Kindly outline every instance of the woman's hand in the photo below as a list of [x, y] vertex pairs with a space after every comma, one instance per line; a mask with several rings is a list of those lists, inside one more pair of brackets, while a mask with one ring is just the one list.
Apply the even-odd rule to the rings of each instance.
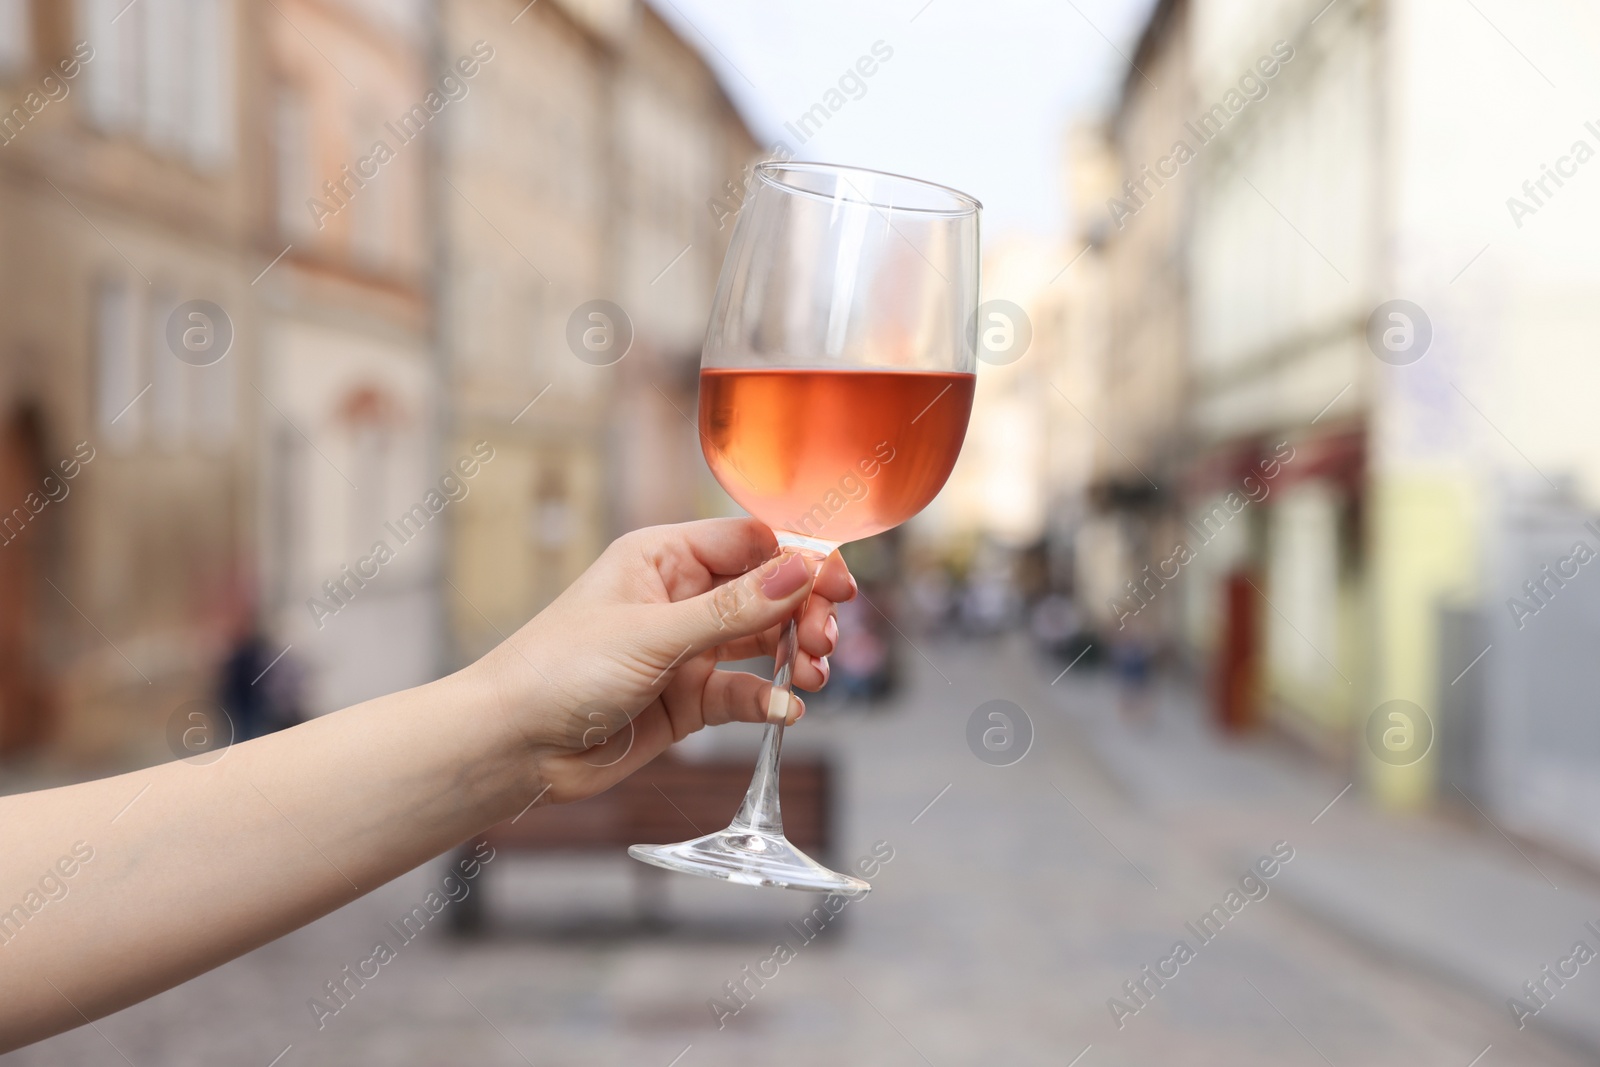
[[753, 675], [714, 670], [717, 661], [771, 653], [785, 621], [805, 603], [795, 678], [806, 689], [822, 686], [837, 630], [832, 606], [854, 595], [855, 586], [838, 556], [822, 561], [772, 560], [778, 545], [769, 530], [751, 520], [721, 520], [644, 530], [623, 537], [545, 611], [476, 663], [450, 677], [367, 701], [283, 731], [232, 746], [211, 762], [178, 761], [77, 785], [0, 797], [0, 907], [35, 897], [41, 904], [12, 908], [0, 953], [0, 1053], [101, 1016], [175, 985], [316, 918], [527, 807], [530, 800], [570, 801], [604, 790], [682, 737], [710, 723], [764, 720], [772, 686]]
[[[774, 558], [779, 546], [770, 530], [752, 519], [720, 519], [640, 530], [621, 537], [558, 599], [470, 669], [485, 678], [498, 708], [533, 748], [543, 802], [569, 802], [605, 790], [682, 738], [704, 727], [733, 721], [766, 722], [772, 685], [749, 673], [715, 670], [717, 662], [773, 654], [786, 621], [805, 603], [793, 676], [797, 688], [821, 689], [838, 633], [834, 605], [854, 597], [857, 587], [837, 552], [822, 560], [790, 553]], [[788, 704], [789, 724], [803, 714], [803, 703], [795, 697]]]

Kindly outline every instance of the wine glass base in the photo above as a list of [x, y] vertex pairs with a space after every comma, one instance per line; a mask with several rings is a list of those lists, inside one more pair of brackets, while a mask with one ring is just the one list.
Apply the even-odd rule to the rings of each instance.
[[870, 892], [871, 884], [861, 879], [831, 870], [813, 860], [791, 844], [782, 835], [730, 828], [692, 840], [664, 845], [632, 845], [628, 854], [637, 860], [674, 871], [730, 881], [739, 884], [858, 896]]

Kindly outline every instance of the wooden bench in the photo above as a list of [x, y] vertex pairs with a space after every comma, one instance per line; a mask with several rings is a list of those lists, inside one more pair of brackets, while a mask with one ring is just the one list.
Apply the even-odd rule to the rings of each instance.
[[[468, 857], [478, 842], [488, 841], [499, 859], [515, 855], [615, 855], [626, 859], [626, 847], [638, 843], [667, 843], [697, 837], [725, 827], [739, 807], [753, 772], [753, 758], [688, 762], [663, 755], [604, 793], [569, 805], [537, 806], [491, 828], [463, 847], [457, 858]], [[833, 769], [824, 758], [796, 752], [783, 760], [780, 793], [785, 833], [792, 843], [825, 864], [830, 863], [834, 838]], [[472, 893], [451, 908], [452, 929], [460, 934], [480, 931], [487, 921], [483, 882], [500, 864], [484, 865]], [[634, 871], [640, 917], [648, 921], [660, 920], [660, 879], [671, 872], [627, 858]]]

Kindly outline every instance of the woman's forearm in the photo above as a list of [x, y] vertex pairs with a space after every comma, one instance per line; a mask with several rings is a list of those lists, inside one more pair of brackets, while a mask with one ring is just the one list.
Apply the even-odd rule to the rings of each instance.
[[72, 1027], [170, 987], [321, 916], [528, 805], [540, 788], [530, 746], [501, 712], [480, 671], [469, 670], [430, 684], [367, 702], [284, 732], [234, 746], [210, 764], [172, 763], [112, 778], [0, 800], [0, 1052]]
[[[820, 688], [835, 638], [832, 605], [855, 595], [853, 582], [837, 554], [817, 573], [796, 554], [774, 557], [772, 532], [751, 520], [727, 519], [637, 531], [619, 540], [547, 609], [466, 670], [426, 686], [380, 698], [221, 752], [211, 763], [177, 762], [113, 778], [0, 799], [0, 1052], [97, 1018], [178, 984], [337, 908], [544, 797], [547, 803], [579, 800], [608, 788], [688, 734], [710, 724], [767, 721], [772, 685], [756, 675], [717, 669], [717, 662], [771, 653], [787, 620], [806, 605], [794, 678], [802, 688]], [[787, 701], [791, 723], [804, 711], [801, 701]]]

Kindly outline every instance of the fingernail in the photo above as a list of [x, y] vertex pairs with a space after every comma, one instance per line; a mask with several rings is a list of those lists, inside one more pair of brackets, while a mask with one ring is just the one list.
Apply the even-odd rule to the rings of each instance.
[[776, 601], [784, 599], [807, 583], [810, 577], [804, 558], [797, 552], [781, 562], [776, 568], [762, 573], [759, 582], [763, 594], [767, 599]]
[[850, 585], [852, 599], [859, 591], [859, 586], [857, 581], [853, 575], [847, 571], [847, 575]]
[[824, 625], [824, 635], [828, 643], [828, 651], [830, 655], [836, 649], [839, 633], [839, 629], [836, 617], [830, 615]]
[[765, 560], [758, 564], [756, 569], [759, 578], [765, 579], [774, 575], [781, 566], [785, 562], [794, 554], [792, 550], [781, 550], [777, 555]]
[[790, 715], [785, 724], [787, 726], [792, 726], [800, 720], [805, 713], [805, 706], [803, 701], [800, 697], [791, 696], [790, 703]]
[[828, 658], [825, 656], [816, 660], [817, 666], [823, 677], [823, 684], [826, 685], [831, 675], [831, 669]]

